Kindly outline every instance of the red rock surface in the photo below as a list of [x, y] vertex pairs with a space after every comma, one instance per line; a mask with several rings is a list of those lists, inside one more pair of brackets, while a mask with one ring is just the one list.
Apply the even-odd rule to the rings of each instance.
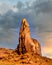
[[[52, 59], [49, 59], [50, 58], [42, 57], [43, 56], [37, 55], [37, 54], [29, 54], [29, 53], [21, 54], [21, 55], [18, 55], [18, 53], [16, 52], [16, 50], [12, 50], [12, 49], [0, 48], [0, 53], [2, 54], [0, 55], [0, 65], [52, 65]], [[2, 53], [1, 53], [2, 52]]]

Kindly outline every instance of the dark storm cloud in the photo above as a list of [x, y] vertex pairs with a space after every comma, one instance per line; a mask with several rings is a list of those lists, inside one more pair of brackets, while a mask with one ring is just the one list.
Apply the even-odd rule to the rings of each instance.
[[19, 9], [22, 9], [24, 6], [23, 2], [19, 1], [18, 2], [16, 7]]
[[0, 16], [0, 27], [3, 28], [7, 29], [14, 28], [18, 28], [18, 26], [20, 26], [22, 18], [24, 17], [28, 19], [30, 18], [28, 14], [24, 14], [16, 13], [12, 11], [9, 11], [5, 14]]
[[[37, 1], [33, 1], [30, 5], [30, 2], [26, 2], [25, 5], [23, 2], [19, 1], [16, 6], [18, 10], [18, 12], [16, 12], [16, 13], [10, 10], [8, 12], [7, 11], [5, 15], [4, 13], [1, 17], [0, 15], [0, 27], [3, 26], [3, 28], [17, 28], [17, 27], [19, 23], [19, 21], [18, 20], [23, 18], [24, 17], [28, 18], [29, 16], [30, 21], [32, 17], [32, 21], [35, 25], [35, 28], [37, 23], [37, 27], [38, 25], [41, 29], [41, 25], [40, 25], [42, 22], [43, 17], [44, 19], [44, 15], [46, 18], [46, 14], [45, 16], [46, 12], [47, 14], [51, 12], [52, 12], [52, 1], [50, 0], [35, 0]], [[37, 22], [40, 21], [40, 23]], [[43, 24], [45, 23], [44, 21]], [[41, 20], [41, 18], [42, 18], [42, 19]]]
[[38, 14], [38, 12], [40, 12], [47, 13], [52, 12], [52, 1], [50, 0], [43, 0], [45, 1], [41, 0], [43, 1], [39, 0], [37, 4], [35, 6], [33, 5], [35, 8]]
[[[20, 1], [18, 2], [16, 6], [15, 6], [18, 10], [19, 11], [15, 12], [9, 9], [8, 12], [4, 13], [6, 14], [0, 15], [0, 29], [5, 28], [3, 29], [7, 30], [11, 28], [18, 28], [19, 25], [20, 27], [20, 23], [18, 23], [22, 21], [20, 20], [24, 17], [27, 18], [31, 23], [32, 21], [33, 26], [32, 27], [34, 26], [34, 29], [37, 31], [52, 31], [51, 27], [52, 29], [52, 16], [51, 12], [52, 14], [52, 1], [50, 0], [38, 0], [34, 1], [32, 3], [28, 2], [24, 3]], [[49, 15], [51, 14], [51, 16]]]
[[31, 7], [30, 8], [32, 15], [33, 13], [32, 17], [33, 15], [32, 19], [33, 17], [33, 22], [34, 26], [39, 28], [39, 31], [52, 31], [51, 26], [52, 28], [52, 1], [50, 0], [36, 0], [36, 2], [33, 2]]

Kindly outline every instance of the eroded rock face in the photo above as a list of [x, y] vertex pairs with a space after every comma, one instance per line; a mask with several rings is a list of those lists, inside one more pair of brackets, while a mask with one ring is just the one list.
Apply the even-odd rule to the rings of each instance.
[[19, 45], [17, 47], [17, 51], [19, 54], [23, 54], [27, 52], [32, 53], [38, 54], [41, 55], [41, 49], [40, 45], [38, 41], [32, 38], [31, 37], [30, 32], [30, 28], [28, 23], [26, 19], [24, 18], [22, 21], [22, 22], [19, 35]]

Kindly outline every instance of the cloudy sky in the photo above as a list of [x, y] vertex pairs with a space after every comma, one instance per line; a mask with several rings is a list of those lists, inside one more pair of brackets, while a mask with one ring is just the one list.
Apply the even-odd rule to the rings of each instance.
[[30, 0], [32, 1], [28, 0], [0, 0], [0, 47], [3, 47], [15, 49], [16, 48], [18, 43], [19, 33], [21, 22], [22, 18], [26, 18], [28, 21], [30, 25], [31, 32], [31, 36], [36, 39], [40, 42], [42, 51], [42, 55], [45, 56], [52, 58], [52, 0]]

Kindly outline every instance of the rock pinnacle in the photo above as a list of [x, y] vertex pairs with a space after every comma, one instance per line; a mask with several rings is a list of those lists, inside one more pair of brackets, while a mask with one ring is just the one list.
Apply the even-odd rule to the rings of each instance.
[[17, 51], [19, 54], [23, 54], [27, 52], [30, 53], [35, 54], [33, 53], [41, 55], [41, 48], [39, 42], [35, 39], [31, 38], [30, 30], [30, 26], [27, 20], [25, 18], [21, 20], [23, 21], [22, 22], [19, 34], [19, 43], [17, 47]]

